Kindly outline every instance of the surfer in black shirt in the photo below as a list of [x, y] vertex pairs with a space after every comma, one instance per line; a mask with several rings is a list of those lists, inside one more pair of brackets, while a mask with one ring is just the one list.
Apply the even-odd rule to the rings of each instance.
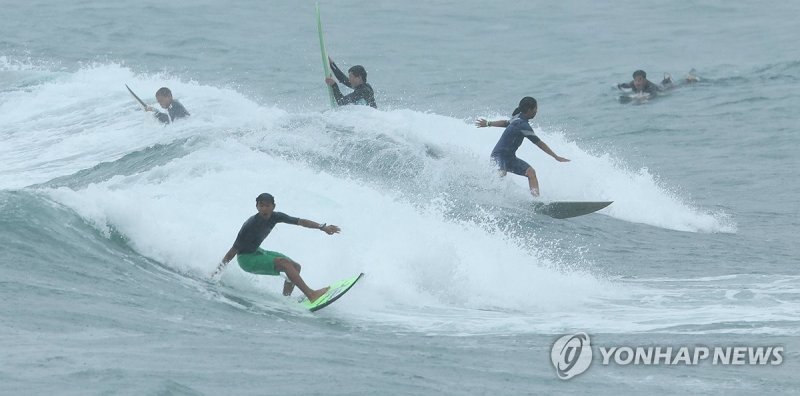
[[633, 74], [633, 80], [629, 83], [623, 83], [617, 84], [617, 89], [631, 89], [635, 93], [645, 93], [650, 95], [654, 95], [661, 91], [662, 87], [650, 81], [646, 77], [646, 73], [642, 70], [636, 70]]
[[219, 274], [230, 261], [236, 256], [240, 267], [245, 271], [253, 274], [278, 276], [280, 272], [284, 272], [287, 278], [282, 291], [285, 296], [290, 296], [296, 284], [311, 303], [327, 292], [328, 288], [312, 290], [304, 281], [300, 275], [301, 265], [281, 253], [261, 249], [260, 245], [270, 233], [277, 223], [285, 223], [320, 230], [331, 236], [340, 232], [340, 227], [333, 225], [321, 224], [308, 220], [293, 217], [281, 212], [274, 212], [275, 206], [274, 197], [267, 193], [262, 193], [256, 199], [256, 206], [258, 213], [249, 218], [242, 226], [233, 245], [225, 255], [213, 274], [212, 278]]
[[354, 89], [353, 92], [347, 95], [342, 94], [335, 80], [329, 76], [325, 79], [326, 84], [332, 87], [335, 98], [339, 105], [357, 104], [366, 105], [377, 108], [372, 87], [367, 82], [367, 73], [363, 66], [357, 65], [350, 68], [347, 76], [339, 69], [332, 59], [329, 58], [331, 69], [338, 80], [347, 87]]
[[156, 93], [156, 98], [161, 108], [165, 109], [167, 112], [158, 111], [149, 105], [145, 107], [145, 111], [155, 111], [154, 116], [161, 122], [165, 124], [171, 124], [176, 119], [186, 117], [190, 115], [189, 113], [181, 103], [173, 99], [171, 91], [165, 87], [161, 87]]

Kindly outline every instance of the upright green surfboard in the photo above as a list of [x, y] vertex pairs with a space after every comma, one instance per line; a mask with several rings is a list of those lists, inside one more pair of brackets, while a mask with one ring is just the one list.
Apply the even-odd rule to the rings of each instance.
[[365, 275], [361, 272], [359, 275], [333, 283], [329, 286], [329, 290], [322, 296], [313, 302], [309, 302], [305, 296], [300, 302], [303, 306], [313, 312], [321, 309], [329, 305], [334, 302], [347, 292], [356, 282]]
[[[332, 76], [332, 72], [330, 66], [326, 49], [324, 42], [321, 19], [320, 14], [319, 4], [316, 2], [316, 14], [317, 26], [319, 38], [322, 60], [325, 77]], [[333, 87], [327, 86], [329, 96], [332, 109], [337, 107], [337, 103], [333, 91]]]

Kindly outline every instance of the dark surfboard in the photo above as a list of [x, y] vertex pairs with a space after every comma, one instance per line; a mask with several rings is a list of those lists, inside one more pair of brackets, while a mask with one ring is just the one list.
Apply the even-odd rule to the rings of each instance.
[[135, 98], [146, 110], [147, 106], [131, 89], [126, 83], [125, 85], [127, 89], [134, 98]]
[[534, 203], [534, 212], [540, 214], [552, 217], [558, 219], [562, 219], [580, 216], [592, 213], [609, 206], [614, 201], [581, 202], [573, 201], [554, 201], [556, 202], [542, 203]]

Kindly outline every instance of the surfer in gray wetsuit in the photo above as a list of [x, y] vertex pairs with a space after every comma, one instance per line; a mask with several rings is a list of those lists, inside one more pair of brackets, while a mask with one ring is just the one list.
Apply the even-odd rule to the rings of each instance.
[[176, 119], [186, 117], [190, 115], [189, 113], [181, 103], [173, 99], [171, 91], [165, 87], [161, 87], [156, 93], [156, 99], [161, 107], [167, 111], [165, 112], [157, 111], [153, 107], [149, 106], [144, 107], [146, 111], [155, 111], [154, 116], [161, 122], [165, 124], [171, 124]]
[[520, 102], [518, 108], [513, 111], [511, 120], [491, 121], [480, 119], [475, 123], [477, 127], [498, 126], [506, 127], [491, 154], [491, 158], [498, 166], [503, 177], [508, 171], [528, 178], [530, 192], [535, 197], [539, 196], [539, 186], [535, 171], [528, 163], [516, 157], [516, 152], [526, 138], [536, 145], [543, 151], [560, 162], [569, 162], [570, 160], [557, 155], [542, 141], [534, 133], [529, 123], [530, 119], [534, 118], [538, 111], [538, 105], [535, 99], [531, 97], [525, 97]]
[[326, 84], [332, 87], [335, 99], [339, 105], [357, 104], [362, 105], [367, 105], [374, 108], [377, 108], [374, 97], [374, 92], [371, 86], [367, 82], [367, 73], [363, 66], [357, 65], [350, 68], [347, 76], [337, 67], [333, 60], [329, 58], [331, 69], [338, 80], [347, 87], [354, 89], [353, 92], [347, 95], [342, 94], [335, 80], [329, 76], [325, 79]]
[[267, 193], [262, 193], [256, 199], [256, 206], [258, 213], [249, 218], [242, 226], [233, 245], [225, 255], [212, 275], [212, 279], [222, 271], [229, 262], [236, 256], [240, 268], [246, 272], [261, 275], [267, 275], [278, 276], [282, 271], [287, 279], [282, 290], [285, 296], [290, 296], [296, 284], [311, 303], [327, 292], [328, 288], [313, 290], [306, 284], [300, 275], [301, 266], [293, 260], [279, 252], [265, 250], [259, 247], [278, 223], [285, 223], [323, 231], [330, 236], [340, 232], [340, 228], [334, 225], [322, 224], [309, 220], [293, 217], [281, 212], [273, 211], [276, 207], [274, 197]]

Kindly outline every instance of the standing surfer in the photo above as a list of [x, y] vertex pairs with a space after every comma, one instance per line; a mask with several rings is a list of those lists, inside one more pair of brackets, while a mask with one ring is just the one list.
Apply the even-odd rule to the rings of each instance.
[[321, 224], [308, 220], [292, 217], [284, 213], [274, 211], [276, 206], [273, 195], [266, 193], [261, 193], [256, 199], [256, 206], [258, 213], [249, 218], [242, 226], [233, 245], [224, 257], [212, 275], [214, 278], [236, 255], [239, 266], [245, 271], [252, 274], [278, 276], [281, 271], [288, 277], [283, 288], [283, 295], [290, 296], [296, 284], [311, 303], [327, 292], [328, 287], [316, 290], [309, 288], [300, 275], [301, 265], [281, 253], [261, 249], [260, 245], [270, 233], [277, 223], [283, 223], [303, 226], [303, 227], [321, 230], [327, 234], [332, 235], [340, 232], [340, 227], [333, 225]]

